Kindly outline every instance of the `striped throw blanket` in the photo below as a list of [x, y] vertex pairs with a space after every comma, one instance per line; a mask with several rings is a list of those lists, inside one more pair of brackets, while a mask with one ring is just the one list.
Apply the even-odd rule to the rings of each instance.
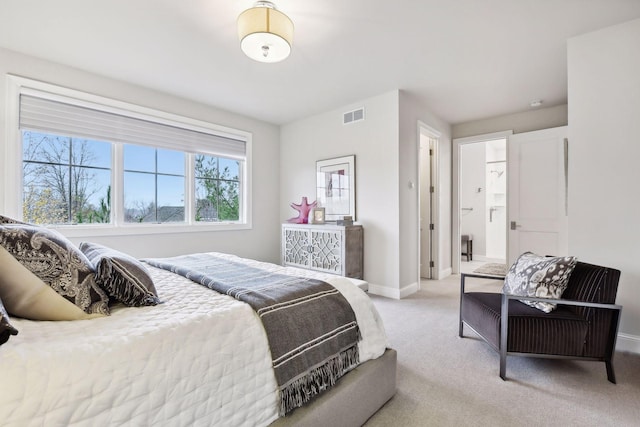
[[149, 264], [181, 275], [220, 293], [227, 294], [250, 305], [262, 320], [269, 342], [273, 367], [280, 392], [280, 414], [284, 415], [294, 409], [301, 406], [316, 395], [335, 384], [340, 377], [355, 367], [359, 362], [358, 346], [359, 332], [354, 313], [346, 299], [332, 285], [318, 280], [279, 274], [252, 267], [207, 253], [160, 259], [144, 259]]

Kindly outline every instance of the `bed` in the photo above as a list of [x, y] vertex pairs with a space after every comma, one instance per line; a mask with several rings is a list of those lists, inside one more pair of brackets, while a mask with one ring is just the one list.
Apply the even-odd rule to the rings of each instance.
[[0, 417], [4, 426], [43, 425], [216, 425], [220, 426], [361, 425], [395, 394], [396, 352], [389, 348], [383, 325], [369, 298], [349, 279], [240, 258], [232, 255], [211, 253], [216, 257], [274, 273], [319, 279], [333, 285], [353, 308], [361, 336], [358, 345], [360, 364], [338, 380], [337, 384], [305, 405], [282, 416], [268, 341], [261, 321], [249, 304], [212, 290], [178, 274], [145, 264], [162, 304], [132, 307], [110, 303], [110, 315], [83, 320], [63, 321], [37, 321], [11, 317], [11, 324], [20, 332], [0, 347], [0, 365], [3, 371], [0, 387]]

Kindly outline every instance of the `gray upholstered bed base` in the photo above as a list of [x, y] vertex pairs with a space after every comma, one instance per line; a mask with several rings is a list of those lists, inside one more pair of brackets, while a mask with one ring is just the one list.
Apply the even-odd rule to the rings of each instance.
[[272, 423], [271, 427], [284, 427], [304, 425], [306, 427], [346, 426], [360, 427], [396, 393], [396, 370], [397, 352], [392, 349], [387, 349], [385, 353], [379, 358], [365, 362], [339, 380], [338, 385], [317, 398], [309, 405], [295, 410], [291, 414]]

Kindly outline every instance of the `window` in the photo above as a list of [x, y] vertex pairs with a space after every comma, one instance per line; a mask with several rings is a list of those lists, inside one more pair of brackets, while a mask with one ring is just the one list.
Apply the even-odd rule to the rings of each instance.
[[238, 191], [240, 183], [239, 178], [240, 165], [238, 161], [202, 155], [195, 155], [196, 221], [207, 221], [232, 220], [239, 216], [239, 196]]
[[13, 154], [22, 156], [22, 185], [14, 211], [20, 210], [25, 221], [41, 224], [62, 225], [105, 225], [111, 229], [146, 224], [166, 229], [167, 225], [184, 227], [203, 226], [226, 229], [250, 227], [249, 188], [250, 134], [207, 123], [21, 78], [10, 75], [10, 95], [17, 99], [16, 121], [22, 150]]
[[109, 143], [23, 130], [22, 136], [23, 158], [23, 217], [25, 221], [39, 224], [106, 223], [110, 222], [111, 198], [111, 147]]
[[[183, 222], [185, 218], [184, 196], [185, 192], [185, 153], [157, 148], [126, 144], [124, 148], [124, 216], [126, 222], [154, 222], [158, 223], [173, 222]], [[237, 215], [233, 220], [238, 221]]]

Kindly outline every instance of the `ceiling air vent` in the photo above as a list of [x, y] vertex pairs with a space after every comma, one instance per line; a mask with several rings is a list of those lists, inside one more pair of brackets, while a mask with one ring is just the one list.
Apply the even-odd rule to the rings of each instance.
[[343, 124], [348, 124], [364, 120], [364, 107], [351, 111], [347, 112], [343, 114]]

